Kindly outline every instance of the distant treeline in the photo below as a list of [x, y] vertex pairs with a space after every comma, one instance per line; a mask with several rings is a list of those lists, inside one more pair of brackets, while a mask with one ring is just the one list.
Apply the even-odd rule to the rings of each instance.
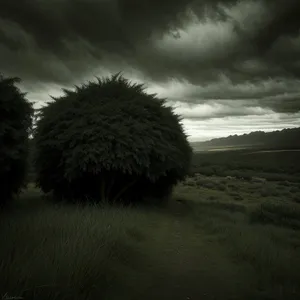
[[300, 126], [299, 128], [285, 129], [280, 131], [266, 132], [262, 131], [258, 131], [252, 132], [248, 134], [238, 135], [231, 135], [225, 138], [221, 138], [213, 139], [209, 141], [192, 143], [192, 146], [198, 149], [202, 148], [213, 147], [228, 147], [237, 146], [241, 147], [244, 146], [248, 146], [264, 148], [269, 148], [284, 149], [288, 148], [291, 149], [300, 148]]

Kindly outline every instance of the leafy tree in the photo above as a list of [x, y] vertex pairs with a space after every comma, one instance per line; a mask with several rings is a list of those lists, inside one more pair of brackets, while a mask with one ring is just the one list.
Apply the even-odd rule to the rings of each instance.
[[27, 169], [28, 142], [32, 119], [33, 109], [31, 103], [29, 103], [25, 97], [25, 94], [18, 89], [15, 84], [21, 81], [19, 78], [6, 78], [0, 74], [0, 149], [0, 185], [1, 193], [0, 202], [1, 206], [7, 203], [7, 201], [20, 191], [24, 183]]
[[35, 135], [37, 183], [45, 193], [53, 191], [56, 199], [81, 200], [91, 198], [95, 200], [107, 200], [140, 201], [144, 196], [162, 198], [167, 197], [171, 192], [174, 185], [185, 178], [188, 171], [192, 155], [192, 149], [183, 130], [180, 117], [174, 113], [171, 108], [165, 105], [165, 99], [159, 99], [154, 95], [145, 93], [143, 85], [131, 83], [120, 74], [105, 78], [76, 87], [74, 91], [64, 89], [64, 95], [58, 98], [54, 98], [47, 106], [41, 109]]

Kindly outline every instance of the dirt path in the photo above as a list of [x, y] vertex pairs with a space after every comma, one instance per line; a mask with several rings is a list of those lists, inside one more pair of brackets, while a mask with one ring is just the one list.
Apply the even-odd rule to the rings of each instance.
[[[155, 279], [150, 290], [148, 295], [144, 295], [145, 299], [166, 299], [183, 300], [218, 299], [222, 300], [233, 299], [246, 299], [247, 287], [244, 286], [247, 279], [238, 266], [231, 262], [225, 250], [218, 244], [209, 238], [205, 232], [201, 232], [192, 228], [187, 228], [179, 221], [175, 221], [172, 229], [174, 233], [173, 237], [167, 237], [161, 242], [165, 245], [163, 253], [157, 253], [163, 260], [160, 267], [164, 270], [159, 277]], [[171, 232], [169, 227], [167, 231]]]

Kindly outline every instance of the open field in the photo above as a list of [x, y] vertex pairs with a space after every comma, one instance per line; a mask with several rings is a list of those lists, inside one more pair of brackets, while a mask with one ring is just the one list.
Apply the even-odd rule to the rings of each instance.
[[[52, 205], [32, 183], [8, 211], [2, 213], [0, 220], [0, 232], [2, 243], [0, 250], [0, 295], [7, 297], [22, 297], [26, 299], [176, 299], [212, 299], [279, 300], [300, 299], [300, 194], [299, 165], [295, 159], [297, 152], [284, 156], [283, 152], [238, 156], [237, 152], [231, 151], [224, 154], [215, 153], [195, 155], [193, 169], [200, 174], [191, 177], [175, 188], [172, 199], [160, 206], [148, 206], [126, 207], [107, 205], [90, 206]], [[250, 173], [267, 179], [268, 175], [277, 175], [264, 182], [252, 182]], [[205, 175], [205, 167], [212, 170], [214, 174]]]
[[263, 177], [270, 181], [287, 181], [300, 182], [300, 151], [295, 151], [297, 149], [292, 149], [293, 151], [279, 151], [264, 149], [265, 150], [250, 148], [248, 149], [227, 151], [205, 152], [201, 152], [195, 153], [193, 160], [191, 171], [191, 175], [198, 172], [205, 175], [230, 176], [234, 176], [239, 178], [250, 179], [254, 176]]

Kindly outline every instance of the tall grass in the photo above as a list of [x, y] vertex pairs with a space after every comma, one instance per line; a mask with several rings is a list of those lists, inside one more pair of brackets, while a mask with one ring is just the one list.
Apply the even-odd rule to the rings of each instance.
[[[249, 222], [249, 216], [252, 212], [246, 201], [237, 202], [233, 199], [224, 201], [221, 196], [213, 201], [202, 195], [206, 189], [182, 186], [175, 191], [174, 197], [166, 207], [125, 207], [113, 205], [76, 206], [68, 205], [55, 205], [45, 202], [33, 187], [7, 212], [0, 215], [0, 234], [2, 241], [0, 249], [0, 294], [9, 297], [22, 297], [26, 299], [150, 299], [246, 299], [299, 299], [300, 265], [299, 249], [300, 245], [299, 231], [284, 227]], [[222, 191], [212, 191], [222, 196]], [[286, 218], [294, 218], [290, 213]]]

